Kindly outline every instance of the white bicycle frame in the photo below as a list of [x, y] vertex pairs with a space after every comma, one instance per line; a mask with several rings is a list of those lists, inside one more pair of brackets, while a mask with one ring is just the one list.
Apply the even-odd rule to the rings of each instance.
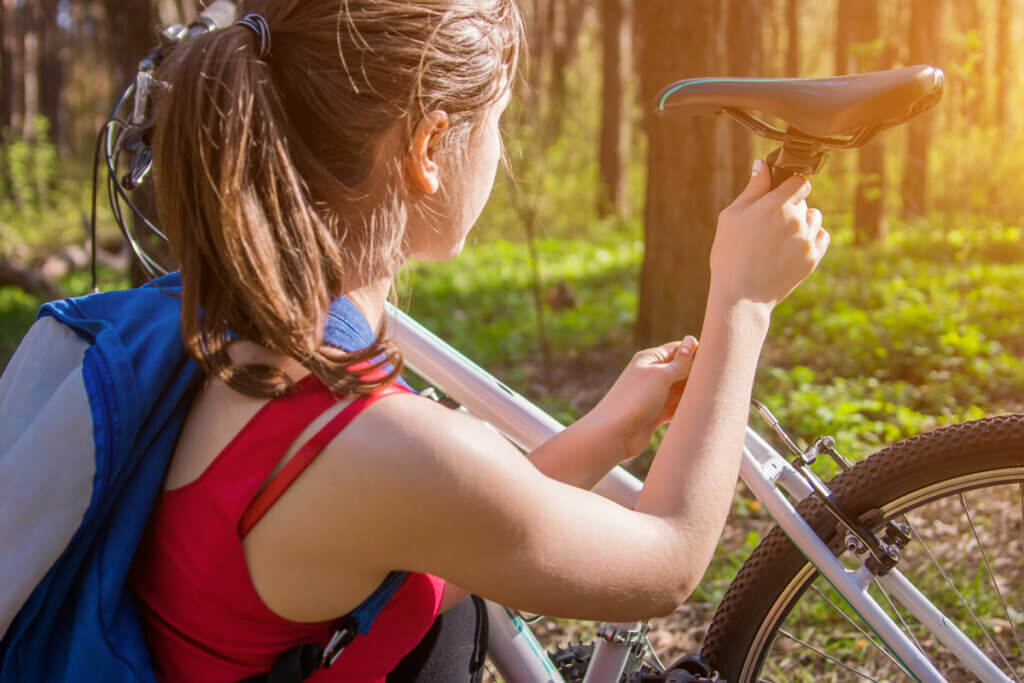
[[[794, 505], [813, 492], [809, 483], [792, 465], [749, 427], [746, 436], [740, 476], [756, 497], [807, 558], [836, 589], [914, 679], [928, 683], [945, 680], [932, 663], [868, 593], [871, 582], [876, 580], [927, 628], [982, 682], [1010, 681], [991, 660], [896, 569], [879, 578], [864, 566], [848, 570], [796, 511]], [[532, 450], [565, 427], [505, 385], [407, 315], [388, 306], [388, 330], [400, 346], [405, 362], [411, 369], [524, 450]], [[488, 601], [490, 624], [489, 655], [502, 676], [512, 683], [564, 683], [562, 678], [522, 618], [514, 611]], [[601, 631], [610, 635], [597, 642], [584, 683], [618, 683], [632, 654], [629, 638], [617, 637], [637, 630], [640, 624], [615, 624]], [[620, 466], [603, 478], [593, 490], [622, 505], [633, 508], [643, 484]]]

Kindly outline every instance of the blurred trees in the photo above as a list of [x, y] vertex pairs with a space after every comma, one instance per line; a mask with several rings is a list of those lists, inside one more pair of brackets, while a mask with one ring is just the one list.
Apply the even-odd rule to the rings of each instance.
[[[928, 169], [927, 158], [932, 139], [935, 121], [934, 113], [929, 113], [909, 123], [907, 129], [907, 149], [901, 186], [904, 214], [909, 217], [922, 216], [927, 210]], [[908, 41], [910, 63], [940, 64], [941, 60], [940, 26], [944, 0], [912, 0]]]
[[[763, 77], [763, 28], [766, 10], [764, 0], [729, 0], [727, 10], [726, 48], [727, 70], [729, 75], [740, 77]], [[754, 155], [754, 134], [744, 127], [730, 123], [728, 130], [731, 148], [731, 181], [727, 190], [727, 196], [735, 196], [745, 187], [749, 179], [751, 166]]]
[[[890, 50], [881, 35], [880, 17], [878, 0], [839, 0], [837, 11], [837, 40], [836, 65], [838, 73], [862, 73], [890, 68]], [[885, 187], [884, 140], [876, 138], [859, 150], [858, 157], [854, 215], [855, 240], [860, 244], [881, 240], [885, 235], [885, 226], [883, 213]]]
[[[905, 128], [887, 132], [859, 153], [837, 153], [815, 183], [814, 204], [824, 204], [831, 228], [844, 223], [849, 212], [860, 242], [883, 239], [886, 215], [928, 216], [931, 211], [1000, 210], [1009, 223], [1024, 215], [1017, 193], [1005, 191], [1006, 178], [1024, 176], [1024, 155], [1016, 156], [1024, 74], [1012, 46], [1021, 39], [1023, 18], [1016, 0], [908, 0], [898, 4], [873, 0], [687, 0], [520, 0], [529, 33], [526, 81], [517, 98], [520, 120], [506, 124], [509, 141], [516, 141], [524, 196], [509, 212], [517, 223], [502, 235], [517, 238], [573, 231], [576, 238], [607, 228], [624, 239], [642, 232], [646, 247], [636, 329], [639, 340], [659, 340], [698, 329], [707, 277], [707, 254], [718, 210], [746, 183], [752, 159], [772, 149], [732, 122], [708, 117], [659, 119], [650, 115], [654, 93], [673, 80], [696, 75], [779, 76], [824, 76], [928, 62], [947, 70], [947, 94], [940, 107]], [[94, 136], [162, 25], [191, 18], [201, 0], [0, 0], [0, 259], [6, 255], [4, 224], [20, 220], [33, 226], [39, 211], [51, 209], [58, 184], [78, 183], [69, 222], [78, 231]], [[575, 193], [573, 202], [550, 199], [558, 193]]]
[[802, 75], [800, 67], [801, 58], [800, 23], [800, 0], [785, 0], [786, 18], [788, 41], [786, 56], [786, 77], [797, 77]]
[[677, 3], [643, 2], [636, 7], [637, 36], [641, 36], [638, 59], [645, 128], [648, 140], [646, 204], [644, 214], [644, 252], [636, 326], [637, 344], [645, 345], [699, 333], [709, 284], [709, 255], [720, 205], [712, 171], [724, 151], [717, 121], [711, 117], [678, 118], [655, 116], [651, 104], [660, 88], [679, 78], [722, 73], [721, 10], [720, 0], [692, 0], [683, 7]]
[[[1011, 117], [1009, 95], [1014, 85], [1013, 79], [1016, 74], [1016, 63], [1015, 52], [1011, 47], [1011, 29], [1015, 18], [1013, 10], [1014, 3], [1010, 0], [998, 0], [998, 8], [996, 22], [996, 71], [997, 75], [996, 88], [996, 108], [995, 117], [1000, 128], [1006, 133]], [[936, 42], [940, 36], [936, 31]]]
[[630, 147], [630, 103], [626, 86], [630, 78], [632, 64], [631, 27], [631, 6], [628, 0], [600, 0], [600, 12], [602, 51], [602, 92], [601, 109], [602, 113], [599, 144], [600, 183], [598, 198], [598, 211], [600, 215], [616, 214], [627, 215], [629, 211], [627, 188], [627, 171]]

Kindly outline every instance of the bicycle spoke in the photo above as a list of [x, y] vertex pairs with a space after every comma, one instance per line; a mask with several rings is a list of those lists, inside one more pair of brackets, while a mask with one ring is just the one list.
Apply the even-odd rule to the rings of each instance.
[[921, 545], [943, 578], [959, 600], [989, 642], [996, 650], [1006, 667], [1012, 672], [1013, 668], [1009, 664], [1002, 652], [995, 643], [993, 639], [974, 611], [963, 596], [938, 560], [932, 552], [927, 544], [917, 531], [914, 526], [910, 524], [911, 531], [916, 539]]
[[880, 652], [899, 668], [905, 670], [903, 666], [892, 654], [876, 641], [872, 635], [859, 625], [842, 609], [834, 602], [825, 595], [823, 591], [813, 584], [809, 587], [815, 592], [835, 610], [869, 642]]
[[[963, 493], [959, 493], [959, 498], [973, 535], [980, 549], [986, 569], [1007, 620], [1010, 625], [1012, 633], [1018, 649], [1018, 653], [1024, 653], [1024, 648], [1021, 647], [1021, 642], [1018, 637], [1017, 630], [1010, 615], [1009, 611], [990, 564], [989, 558], [976, 528], [965, 497]], [[1011, 666], [1011, 672], [1016, 680], [1020, 683], [1020, 678], [1016, 675]], [[1005, 663], [1006, 660], [1001, 649], [997, 647]]]
[[913, 641], [920, 652], [924, 653], [926, 652], [914, 633], [905, 620], [899, 608], [893, 601], [883, 585], [877, 581], [873, 584], [878, 588], [893, 611], [894, 611], [903, 627], [904, 631], [908, 634]]
[[823, 657], [866, 680], [877, 682], [878, 680], [857, 670], [841, 661], [835, 657], [821, 650], [798, 638], [786, 630], [779, 628], [778, 633], [788, 638]]

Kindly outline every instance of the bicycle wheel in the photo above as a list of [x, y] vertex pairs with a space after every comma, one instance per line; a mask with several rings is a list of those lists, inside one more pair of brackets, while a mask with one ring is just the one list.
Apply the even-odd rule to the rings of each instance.
[[[833, 479], [829, 485], [846, 507], [877, 530], [890, 518], [902, 518], [913, 526], [913, 536], [898, 565], [900, 571], [993, 660], [1014, 681], [1024, 675], [1024, 438], [1024, 415], [1007, 415], [950, 426], [894, 444]], [[905, 672], [875, 636], [778, 527], [773, 529], [756, 548], [731, 584], [715, 614], [702, 647], [702, 654], [730, 683], [759, 681], [902, 680]], [[875, 583], [870, 591], [950, 681], [977, 681], [932, 635]], [[797, 509], [847, 566], [853, 566], [833, 517], [816, 498], [805, 499]]]

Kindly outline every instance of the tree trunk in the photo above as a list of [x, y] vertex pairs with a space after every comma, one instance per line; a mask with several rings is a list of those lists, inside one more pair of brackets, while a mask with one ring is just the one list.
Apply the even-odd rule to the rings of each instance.
[[[907, 153], [901, 189], [904, 217], [922, 216], [927, 210], [928, 167], [927, 156], [934, 130], [934, 112], [929, 112], [910, 122], [907, 128]], [[942, 0], [912, 0], [909, 36], [909, 60], [911, 64], [929, 63], [936, 64], [941, 62], [940, 32]]]
[[523, 101], [526, 112], [543, 112], [542, 96], [544, 89], [544, 75], [546, 71], [546, 63], [551, 51], [550, 47], [553, 40], [549, 11], [555, 0], [532, 0], [528, 17], [528, 56], [526, 64], [526, 73], [527, 85]]
[[547, 117], [550, 124], [548, 131], [548, 141], [558, 137], [565, 118], [563, 114], [566, 110], [568, 72], [575, 60], [578, 50], [578, 39], [583, 22], [582, 18], [585, 8], [586, 0], [551, 0], [554, 12], [556, 30], [550, 64], [551, 70], [550, 84], [549, 113]]
[[786, 73], [787, 77], [796, 77], [800, 75], [801, 53], [800, 42], [800, 9], [799, 0], [786, 0], [786, 13], [788, 33], [788, 45], [787, 50]]
[[59, 8], [59, 0], [45, 0], [43, 4], [45, 21], [42, 27], [42, 58], [39, 75], [40, 105], [42, 113], [50, 123], [50, 138], [56, 146], [61, 158], [66, 160], [70, 155], [70, 138], [67, 105], [65, 74], [70, 54], [67, 31], [58, 27], [57, 20]]
[[996, 55], [997, 74], [996, 89], [996, 102], [995, 115], [997, 124], [1004, 133], [1008, 132], [1011, 120], [1008, 98], [1008, 94], [1016, 85], [1013, 78], [1016, 71], [1015, 51], [1011, 49], [1010, 45], [1012, 24], [1014, 20], [1013, 11], [1014, 4], [1009, 0], [998, 0]]
[[[876, 138], [861, 149], [858, 156], [858, 168], [854, 218], [855, 242], [861, 244], [879, 241], [885, 237], [886, 227], [883, 216], [885, 180], [884, 167], [884, 148], [881, 140]], [[852, 10], [851, 39], [856, 49], [856, 69], [859, 73], [887, 68], [888, 51], [881, 44], [877, 50], [868, 49], [870, 45], [880, 38], [880, 27], [878, 0], [856, 0]]]
[[851, 33], [850, 28], [853, 20], [852, 13], [855, 0], [838, 0], [836, 19], [835, 64], [834, 73], [838, 76], [852, 72]]
[[6, 128], [20, 133], [24, 126], [24, 108], [25, 104], [24, 91], [24, 15], [26, 11], [25, 5], [17, 0], [2, 0], [5, 18], [3, 39], [4, 53], [4, 74], [6, 79], [3, 85], [7, 102], [5, 117]]
[[[764, 0], [729, 0], [726, 34], [729, 40], [727, 53], [729, 75], [740, 77], [755, 77], [762, 76], [762, 26], [764, 15]], [[729, 129], [731, 165], [730, 195], [734, 196], [739, 194], [749, 181], [753, 155], [753, 133], [746, 128], [737, 124], [732, 124]]]
[[107, 56], [115, 89], [118, 93], [134, 79], [140, 62], [157, 42], [157, 28], [151, 0], [103, 0], [107, 30]]
[[[647, 186], [645, 212], [645, 249], [640, 282], [636, 334], [638, 344], [648, 345], [700, 332], [710, 279], [709, 258], [719, 207], [711, 171], [724, 150], [719, 149], [714, 117], [680, 118], [673, 116], [655, 117], [648, 106], [644, 112], [648, 141]], [[637, 35], [642, 37], [638, 67], [644, 102], [652, 102], [657, 92], [671, 81], [684, 77], [713, 74], [720, 71], [720, 13], [718, 0], [691, 0], [685, 3], [641, 3], [636, 6]]]
[[10, 126], [11, 100], [11, 58], [8, 40], [8, 27], [11, 19], [6, 0], [0, 0], [0, 130]]
[[625, 82], [630, 73], [631, 33], [629, 22], [629, 4], [624, 0], [601, 0], [602, 48], [602, 116], [599, 165], [601, 182], [599, 187], [598, 208], [599, 215], [617, 214], [623, 217], [629, 213], [627, 189], [627, 177], [630, 141], [630, 130]]
[[42, 9], [38, 1], [26, 4], [25, 21], [25, 28], [23, 36], [24, 46], [24, 84], [25, 110], [23, 128], [23, 138], [28, 141], [36, 141], [36, 124], [37, 118], [40, 114], [40, 99], [39, 95], [41, 54], [40, 53], [40, 35], [43, 22]]
[[984, 37], [981, 30], [981, 12], [977, 0], [955, 0], [951, 5], [954, 30], [959, 34], [957, 54], [951, 56], [955, 75], [950, 80], [951, 104], [955, 109], [954, 118], [960, 133], [973, 126], [983, 124], [986, 120], [984, 109], [986, 101], [984, 59]]

